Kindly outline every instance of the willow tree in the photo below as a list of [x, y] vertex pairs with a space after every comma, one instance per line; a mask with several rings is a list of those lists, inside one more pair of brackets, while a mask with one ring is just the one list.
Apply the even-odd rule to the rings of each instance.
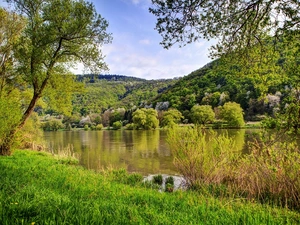
[[108, 26], [108, 22], [97, 13], [93, 4], [82, 0], [7, 0], [14, 8], [15, 11], [26, 20], [26, 25], [19, 39], [20, 43], [14, 57], [19, 61], [15, 68], [22, 79], [29, 86], [24, 86], [23, 89], [29, 87], [33, 89], [33, 93], [28, 105], [24, 109], [23, 115], [16, 125], [11, 127], [9, 134], [1, 138], [0, 155], [11, 155], [11, 147], [13, 139], [17, 131], [22, 128], [33, 111], [38, 100], [51, 90], [59, 86], [58, 82], [64, 80], [64, 76], [67, 76], [69, 68], [79, 62], [83, 63], [86, 67], [95, 72], [106, 68], [101, 50], [101, 45], [110, 42], [111, 36], [106, 30]]

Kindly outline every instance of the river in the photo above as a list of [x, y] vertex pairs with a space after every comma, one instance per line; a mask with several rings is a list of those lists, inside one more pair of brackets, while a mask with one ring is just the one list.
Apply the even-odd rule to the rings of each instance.
[[[153, 174], [165, 174], [176, 175], [177, 171], [173, 163], [173, 156], [166, 141], [167, 133], [165, 130], [152, 130], [148, 131], [142, 130], [118, 130], [86, 131], [83, 130], [79, 131], [68, 131], [46, 132], [43, 135], [49, 149], [56, 153], [66, 151], [73, 151], [77, 156], [81, 165], [89, 169], [99, 170], [107, 168], [124, 168], [130, 172], [137, 172], [144, 175]], [[244, 151], [245, 147], [244, 143], [251, 131], [242, 129], [240, 130], [220, 130], [216, 132], [227, 132], [229, 137], [233, 138], [236, 144], [236, 148], [241, 151]]]

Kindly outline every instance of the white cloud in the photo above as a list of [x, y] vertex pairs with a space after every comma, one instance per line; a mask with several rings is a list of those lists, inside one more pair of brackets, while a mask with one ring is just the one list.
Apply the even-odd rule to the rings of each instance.
[[210, 60], [208, 57], [208, 48], [211, 44], [205, 41], [201, 44], [192, 44], [183, 48], [178, 48], [174, 47], [169, 50], [162, 49], [158, 51], [147, 51], [147, 49], [137, 48], [136, 45], [132, 45], [125, 40], [123, 45], [118, 44], [105, 46], [102, 51], [107, 55], [106, 61], [110, 69], [110, 73], [138, 77], [148, 79], [153, 79], [170, 78], [184, 76], [201, 67], [208, 63]]

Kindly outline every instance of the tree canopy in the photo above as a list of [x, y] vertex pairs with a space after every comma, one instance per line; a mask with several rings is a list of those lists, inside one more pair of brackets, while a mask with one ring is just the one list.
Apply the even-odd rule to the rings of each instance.
[[183, 45], [196, 41], [200, 38], [209, 39], [218, 39], [218, 43], [215, 48], [219, 54], [230, 52], [237, 49], [241, 49], [255, 45], [260, 42], [264, 38], [266, 34], [278, 37], [290, 31], [300, 30], [300, 1], [288, 0], [284, 1], [278, 0], [238, 0], [230, 1], [208, 0], [152, 0], [153, 6], [148, 10], [157, 17], [156, 28], [163, 38], [162, 45], [167, 48], [176, 43]]
[[[57, 83], [58, 77], [68, 76], [70, 67], [79, 62], [83, 63], [86, 67], [93, 71], [99, 71], [106, 68], [101, 51], [101, 46], [106, 43], [110, 43], [111, 35], [106, 32], [109, 23], [97, 13], [93, 4], [82, 0], [35, 0], [31, 1], [25, 0], [6, 0], [14, 7], [14, 13], [18, 13], [20, 17], [25, 18], [26, 22], [25, 27], [20, 35], [19, 44], [14, 53], [14, 59], [18, 62], [13, 69], [18, 70], [18, 76], [27, 84], [21, 88], [32, 88], [33, 93], [29, 105], [24, 106], [24, 114], [17, 127], [12, 127], [10, 134], [0, 147], [2, 155], [9, 151], [11, 143], [10, 142], [16, 131], [23, 126], [30, 115], [39, 99], [61, 85]], [[73, 84], [67, 83], [63, 83], [69, 88]], [[12, 28], [7, 27], [8, 31]]]

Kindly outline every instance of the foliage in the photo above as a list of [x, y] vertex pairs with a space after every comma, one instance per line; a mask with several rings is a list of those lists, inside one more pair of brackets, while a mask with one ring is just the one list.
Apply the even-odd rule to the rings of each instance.
[[128, 123], [130, 124], [126, 124], [125, 129], [128, 130], [132, 130], [136, 129], [136, 127], [134, 123]]
[[51, 119], [51, 120], [46, 122], [42, 124], [42, 127], [44, 131], [59, 131], [57, 130], [62, 129], [66, 126], [63, 125], [61, 120], [55, 119]]
[[163, 176], [160, 174], [153, 176], [153, 182], [156, 184], [162, 185], [163, 181]]
[[[263, 202], [272, 202], [283, 207], [287, 207], [291, 208], [300, 209], [300, 205], [299, 201], [300, 195], [300, 180], [299, 176], [300, 168], [300, 153], [296, 142], [289, 140], [285, 140], [285, 138], [291, 139], [281, 133], [275, 133], [275, 135], [266, 135], [271, 137], [265, 140], [261, 139], [256, 139], [254, 142], [250, 143], [250, 154], [245, 156], [238, 164], [236, 169], [235, 184], [233, 185], [237, 192], [242, 192], [250, 199], [255, 198]], [[280, 139], [277, 141], [273, 138]], [[276, 135], [281, 135], [277, 137]]]
[[14, 155], [10, 157], [0, 158], [0, 174], [1, 180], [0, 187], [0, 207], [1, 211], [0, 224], [7, 224], [93, 224], [130, 224], [134, 223], [141, 224], [197, 224], [201, 221], [206, 221], [206, 224], [238, 224], [242, 222], [246, 224], [299, 224], [299, 213], [285, 209], [281, 209], [265, 205], [252, 203], [238, 198], [234, 199], [218, 199], [196, 192], [185, 191], [187, 192], [162, 193], [144, 187], [140, 175], [132, 175], [125, 172], [109, 172], [99, 173], [76, 166], [67, 165], [54, 158], [50, 155], [42, 152], [26, 151], [15, 151]]
[[157, 128], [159, 124], [159, 120], [157, 118], [157, 111], [153, 109], [147, 109], [144, 108], [136, 110], [133, 114], [133, 121], [137, 128], [139, 129], [139, 128], [148, 130]]
[[[36, 104], [39, 99], [46, 95], [51, 99], [56, 99], [57, 94], [52, 95], [57, 87], [64, 89], [62, 100], [70, 100], [70, 93], [74, 91], [73, 82], [61, 85], [60, 81], [65, 77], [65, 81], [70, 80], [68, 77], [68, 68], [75, 63], [81, 62], [90, 69], [95, 70], [104, 69], [103, 57], [99, 48], [101, 45], [110, 41], [110, 34], [106, 33], [106, 29], [108, 24], [96, 11], [94, 5], [88, 2], [69, 0], [65, 1], [39, 0], [35, 1], [15, 0], [8, 0], [14, 8], [15, 12], [18, 12], [26, 18], [26, 24], [24, 30], [20, 35], [18, 47], [14, 52], [14, 58], [17, 62], [14, 69], [18, 71], [18, 75], [22, 80], [12, 85], [19, 88], [25, 81], [27, 85], [22, 87], [29, 87], [33, 89], [33, 95], [29, 104], [25, 106], [23, 115], [16, 127], [11, 127], [10, 137], [6, 137], [6, 144], [0, 146], [2, 152], [9, 152], [11, 147], [9, 141], [15, 134], [25, 123], [33, 111]], [[58, 104], [62, 110], [63, 104]]]
[[192, 107], [191, 112], [192, 121], [196, 124], [200, 124], [205, 125], [205, 124], [214, 122], [215, 118], [215, 114], [211, 106], [209, 105], [196, 105]]
[[15, 58], [15, 51], [17, 50], [19, 39], [23, 30], [25, 26], [25, 19], [16, 13], [10, 12], [2, 8], [0, 8], [0, 58], [0, 98], [7, 97], [11, 91], [15, 89], [15, 84], [21, 82], [15, 67], [17, 65], [17, 61]]
[[122, 122], [121, 121], [117, 121], [113, 123], [112, 126], [114, 130], [118, 130], [122, 128]]
[[174, 178], [171, 176], [170, 176], [166, 178], [165, 183], [165, 191], [168, 192], [173, 192], [174, 188]]
[[[19, 122], [22, 116], [22, 113], [20, 109], [20, 104], [15, 100], [4, 98], [0, 98], [0, 143], [3, 144], [6, 140], [6, 138], [4, 138], [9, 136], [11, 131], [11, 127], [12, 127], [16, 126]], [[16, 140], [14, 139], [10, 141], [14, 142]], [[6, 152], [1, 152], [0, 154], [4, 154]]]
[[[203, 1], [197, 0], [193, 1], [183, 0], [152, 0], [153, 5], [149, 11], [157, 17], [156, 28], [163, 38], [162, 45], [167, 48], [171, 47], [174, 43], [188, 44], [201, 38], [208, 39], [219, 39], [218, 43], [212, 47], [212, 57], [218, 57], [214, 73], [223, 78], [226, 84], [231, 84], [227, 90], [231, 101], [238, 102], [246, 112], [252, 99], [264, 101], [266, 109], [268, 103], [266, 98], [267, 94], [274, 94], [279, 91], [283, 94], [280, 102], [292, 103], [288, 97], [290, 93], [299, 89], [299, 48], [300, 14], [298, 9], [300, 5], [299, 1], [288, 0], [284, 2], [270, 1], [229, 1], [231, 2], [213, 0]], [[196, 93], [198, 103], [216, 105], [216, 97], [219, 91], [213, 90], [206, 91], [207, 95], [204, 97]], [[173, 107], [179, 107], [180, 97], [172, 95], [171, 102]], [[262, 111], [273, 116], [280, 108], [276, 108], [271, 112], [267, 110]], [[182, 90], [190, 85], [181, 85]], [[252, 114], [245, 118], [255, 118]], [[222, 83], [218, 83], [219, 87], [222, 88]], [[280, 104], [283, 109], [284, 103]], [[194, 92], [189, 90], [189, 94]]]
[[75, 75], [69, 73], [65, 73], [62, 71], [61, 73], [53, 74], [51, 80], [49, 80], [49, 85], [45, 88], [43, 100], [47, 105], [46, 109], [50, 109], [56, 112], [57, 113], [63, 114], [69, 116], [72, 114], [73, 107], [71, 103], [74, 96], [76, 94], [80, 93], [84, 91], [84, 88], [82, 84], [77, 82], [76, 80], [76, 76], [73, 76]]
[[85, 92], [77, 94], [73, 101], [73, 108], [74, 112], [80, 112], [82, 108], [89, 112], [99, 113], [109, 108], [124, 108], [129, 109], [134, 106], [138, 106], [150, 100], [155, 97], [160, 93], [169, 88], [173, 86], [177, 79], [153, 80], [147, 80], [136, 78], [124, 76], [116, 75], [80, 75], [77, 79], [85, 85]]
[[[200, 188], [211, 183], [219, 183], [226, 178], [228, 169], [228, 164], [238, 157], [233, 151], [234, 147], [234, 142], [226, 136], [219, 136], [212, 131], [203, 129], [197, 126], [195, 128], [179, 129], [175, 129], [169, 130], [168, 134], [167, 141], [174, 156], [174, 163], [180, 174], [182, 174], [190, 188]], [[205, 132], [210, 132], [209, 137]]]
[[42, 130], [42, 126], [40, 120], [37, 113], [33, 112], [27, 122], [17, 135], [18, 143], [19, 144], [21, 148], [29, 148], [25, 145], [31, 145], [34, 143], [39, 143], [38, 145], [42, 146], [41, 144], [43, 135]]
[[160, 125], [163, 127], [173, 127], [180, 122], [183, 118], [183, 117], [180, 111], [175, 109], [169, 109], [168, 111], [164, 112], [163, 113], [162, 121]]
[[101, 124], [97, 124], [95, 128], [95, 130], [102, 130], [103, 129], [103, 125]]
[[281, 4], [276, 1], [247, 1], [243, 0], [226, 2], [227, 1], [209, 0], [205, 1], [197, 0], [196, 1], [180, 0], [173, 1], [169, 0], [152, 0], [153, 5], [150, 10], [157, 18], [156, 28], [163, 38], [162, 45], [167, 48], [171, 47], [175, 43], [187, 44], [196, 41], [200, 38], [210, 39], [214, 38], [220, 41], [215, 47], [216, 53], [218, 55], [252, 47], [264, 39], [266, 33], [275, 35], [277, 37], [291, 30], [299, 30], [299, 25], [300, 15], [298, 9], [300, 5], [299, 1], [288, 0]]
[[207, 191], [207, 187], [210, 187], [209, 193], [219, 197], [234, 196], [245, 197], [260, 202], [300, 210], [300, 205], [299, 201], [300, 195], [300, 179], [299, 175], [300, 167], [300, 153], [298, 147], [297, 141], [283, 132], [276, 132], [272, 134], [269, 131], [258, 135], [249, 143], [249, 153], [245, 154], [234, 152], [236, 144], [226, 136], [218, 136], [215, 134], [210, 137], [206, 137], [206, 130], [202, 130], [198, 128], [191, 129], [170, 130], [168, 136], [168, 142], [175, 157], [174, 162], [180, 172], [188, 182], [189, 187]]
[[120, 109], [113, 110], [109, 117], [109, 122], [112, 127], [113, 124], [114, 123], [118, 121], [122, 121], [124, 120], [125, 110], [124, 108], [118, 108]]
[[220, 109], [220, 117], [227, 122], [228, 126], [235, 127], [240, 127], [244, 125], [245, 124], [243, 116], [243, 111], [239, 104], [238, 104], [234, 102], [226, 102]]

